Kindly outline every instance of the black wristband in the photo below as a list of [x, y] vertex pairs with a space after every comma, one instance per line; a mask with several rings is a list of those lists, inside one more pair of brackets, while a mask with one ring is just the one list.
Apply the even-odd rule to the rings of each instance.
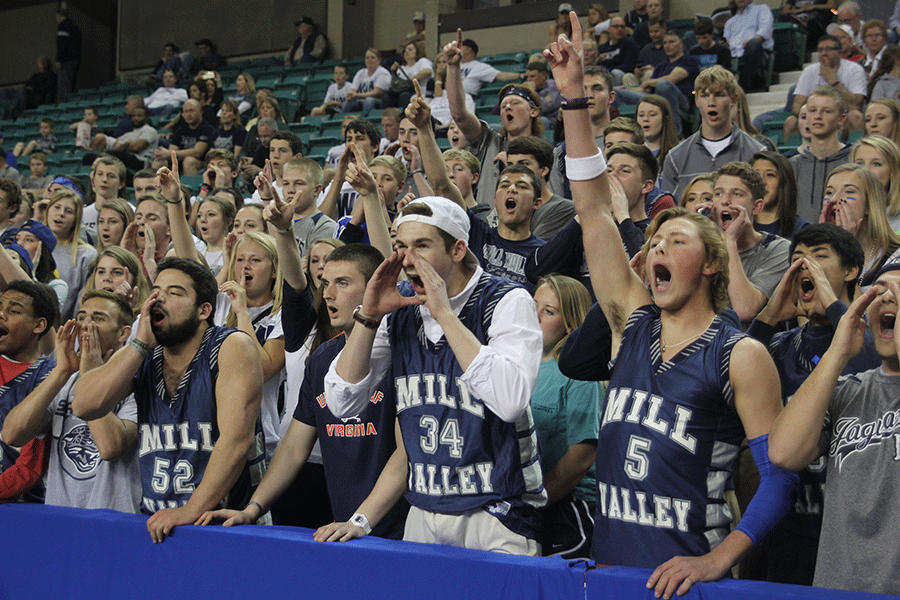
[[575, 110], [586, 109], [588, 108], [590, 97], [581, 97], [583, 98], [565, 99], [561, 100], [560, 107], [561, 110]]

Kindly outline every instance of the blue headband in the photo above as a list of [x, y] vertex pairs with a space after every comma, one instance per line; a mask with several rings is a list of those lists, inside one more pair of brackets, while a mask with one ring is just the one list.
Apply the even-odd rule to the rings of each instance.
[[504, 94], [498, 99], [502, 101], [506, 96], [511, 95], [516, 95], [521, 97], [527, 101], [532, 108], [540, 108], [534, 101], [531, 95], [527, 93], [523, 90], [516, 87], [512, 87]]
[[59, 184], [72, 191], [76, 193], [83, 202], [84, 198], [82, 192], [74, 184], [71, 179], [64, 176], [58, 176], [51, 181], [51, 185], [55, 184]]

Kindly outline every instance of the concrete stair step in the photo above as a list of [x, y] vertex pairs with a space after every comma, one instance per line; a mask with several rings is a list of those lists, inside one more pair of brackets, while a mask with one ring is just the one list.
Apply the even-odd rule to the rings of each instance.
[[779, 74], [779, 84], [784, 84], [788, 83], [792, 84], [796, 84], [799, 80], [802, 71], [791, 71], [787, 72], [783, 72]]
[[758, 105], [769, 104], [775, 104], [779, 103], [783, 106], [786, 101], [787, 90], [772, 90], [771, 88], [769, 92], [756, 93], [748, 95], [748, 105], [751, 107]]

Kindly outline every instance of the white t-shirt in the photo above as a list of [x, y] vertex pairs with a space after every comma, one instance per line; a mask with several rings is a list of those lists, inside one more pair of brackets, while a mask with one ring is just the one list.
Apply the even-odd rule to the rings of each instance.
[[[849, 91], [855, 94], [865, 95], [867, 91], [867, 79], [865, 71], [861, 65], [845, 59], [841, 59], [837, 72], [837, 78]], [[817, 62], [804, 68], [798, 81], [795, 91], [795, 95], [804, 96], [809, 96], [816, 87], [829, 85], [820, 74], [821, 64]]]
[[432, 71], [432, 75], [424, 79], [420, 80], [420, 86], [424, 89], [428, 81], [432, 78], [434, 73], [433, 62], [424, 57], [419, 59], [411, 66], [400, 66], [397, 71], [402, 71], [403, 75], [399, 75], [402, 79], [404, 76], [411, 81], [415, 75], [424, 69], [428, 69]]
[[[255, 190], [250, 198], [245, 198], [244, 201], [245, 204], [264, 204], [262, 200], [258, 190]], [[283, 187], [272, 181], [272, 186], [276, 191], [281, 199], [284, 200], [285, 198], [282, 191]]]
[[460, 63], [460, 67], [463, 81], [463, 86], [466, 93], [476, 95], [484, 83], [492, 83], [496, 78], [500, 71], [490, 65], [476, 60]]
[[[260, 414], [265, 440], [267, 459], [271, 457], [280, 439], [279, 430], [281, 419], [278, 409], [279, 398], [283, 392], [283, 388], [286, 378], [286, 372], [284, 368], [280, 371], [264, 382]], [[261, 314], [272, 307], [271, 302], [263, 306], [248, 308], [248, 312], [258, 339], [262, 338], [264, 343], [271, 339], [283, 338], [284, 334], [281, 321], [281, 311], [260, 318]], [[226, 293], [220, 292], [217, 298], [214, 321], [216, 325], [224, 326], [231, 307], [231, 299]]]
[[352, 85], [354, 90], [360, 93], [368, 93], [373, 91], [377, 87], [384, 91], [389, 90], [391, 79], [391, 75], [389, 71], [380, 65], [370, 76], [367, 68], [360, 69], [354, 76]]
[[346, 100], [347, 93], [353, 89], [351, 82], [345, 82], [344, 87], [338, 88], [336, 83], [332, 83], [327, 90], [323, 103], [332, 102], [345, 102]]
[[[444, 92], [443, 96], [435, 97], [429, 103], [433, 117], [442, 125], [448, 125], [453, 120], [450, 112], [449, 105], [448, 94]], [[475, 102], [471, 94], [465, 93], [465, 105], [467, 110], [471, 113], [475, 113]]]

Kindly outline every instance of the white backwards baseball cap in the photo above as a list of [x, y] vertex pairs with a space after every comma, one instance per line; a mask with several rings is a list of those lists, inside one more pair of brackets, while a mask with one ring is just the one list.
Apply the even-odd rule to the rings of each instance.
[[395, 223], [398, 229], [405, 222], [417, 222], [434, 226], [456, 239], [461, 240], [467, 245], [467, 254], [464, 263], [471, 268], [478, 266], [478, 260], [468, 247], [469, 241], [470, 223], [468, 215], [457, 203], [443, 197], [431, 196], [429, 197], [422, 197], [412, 201], [408, 206], [419, 203], [427, 205], [431, 209], [432, 215], [412, 214], [402, 214]]

